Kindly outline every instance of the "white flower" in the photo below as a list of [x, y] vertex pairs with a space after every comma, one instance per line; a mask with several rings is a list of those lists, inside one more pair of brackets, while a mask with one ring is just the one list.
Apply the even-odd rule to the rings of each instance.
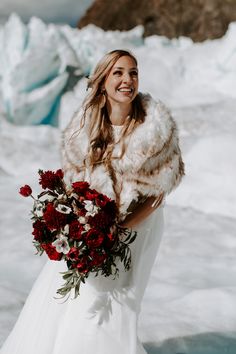
[[69, 213], [73, 210], [71, 208], [63, 204], [58, 204], [56, 208], [55, 209], [59, 212], [63, 213], [64, 214], [71, 214]]
[[91, 228], [92, 227], [88, 224], [86, 224], [85, 226], [84, 224], [84, 229], [85, 231], [89, 231]]
[[40, 202], [35, 202], [34, 209], [34, 214], [38, 217], [42, 217], [43, 215], [44, 204]]
[[80, 216], [78, 219], [78, 221], [82, 224], [86, 224], [87, 222], [87, 218], [83, 216]]
[[65, 235], [69, 234], [69, 226], [67, 223], [64, 227], [64, 229], [62, 233]]
[[76, 199], [78, 199], [79, 198], [77, 194], [75, 193], [71, 193], [71, 195], [70, 196]]
[[59, 235], [57, 239], [51, 244], [55, 247], [56, 247], [56, 250], [58, 253], [62, 253], [66, 254], [70, 251], [70, 247], [67, 240], [67, 237], [63, 236], [64, 235]]
[[99, 209], [96, 205], [94, 205], [92, 201], [88, 200], [86, 200], [84, 201], [85, 205], [85, 210], [86, 208], [87, 212], [85, 216], [92, 216], [92, 217], [94, 216], [98, 213]]
[[45, 201], [52, 202], [55, 198], [56, 197], [49, 194], [45, 194], [43, 195], [39, 198], [41, 202], [42, 201]]
[[58, 200], [62, 201], [66, 201], [67, 197], [66, 195], [62, 193], [63, 194], [59, 194], [57, 197]]

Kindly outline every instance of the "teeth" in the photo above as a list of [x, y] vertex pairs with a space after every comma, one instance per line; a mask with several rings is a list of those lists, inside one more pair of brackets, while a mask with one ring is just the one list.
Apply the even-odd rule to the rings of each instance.
[[132, 89], [118, 89], [118, 91], [123, 92], [132, 92]]

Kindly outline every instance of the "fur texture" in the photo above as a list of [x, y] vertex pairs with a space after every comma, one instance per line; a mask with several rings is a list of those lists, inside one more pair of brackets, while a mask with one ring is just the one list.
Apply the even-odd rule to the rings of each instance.
[[[82, 109], [75, 115], [70, 123], [63, 133], [62, 146], [62, 164], [67, 181], [70, 183], [77, 180], [85, 180], [89, 182], [92, 187], [112, 198], [117, 200], [122, 218], [124, 218], [132, 202], [139, 201], [141, 197], [158, 196], [163, 192], [166, 194], [170, 193], [179, 183], [184, 173], [184, 167], [179, 146], [177, 128], [175, 122], [171, 116], [169, 111], [162, 102], [153, 100], [149, 94], [142, 94], [142, 99], [146, 112], [145, 122], [139, 125], [127, 139], [127, 147], [124, 156], [120, 159], [112, 160], [108, 169], [102, 164], [96, 167], [92, 173], [90, 167], [83, 168], [83, 162], [87, 152], [89, 142], [87, 133], [88, 127], [88, 120], [79, 132], [81, 118], [83, 113]], [[121, 148], [121, 144], [117, 143], [113, 151], [113, 156], [120, 156]]]

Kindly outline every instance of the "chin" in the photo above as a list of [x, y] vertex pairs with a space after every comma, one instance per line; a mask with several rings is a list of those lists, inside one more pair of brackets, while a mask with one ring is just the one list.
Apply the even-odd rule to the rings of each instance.
[[118, 98], [120, 99], [116, 100], [122, 103], [130, 103], [135, 99], [136, 95], [134, 95], [130, 97], [130, 96], [120, 98], [120, 97]]

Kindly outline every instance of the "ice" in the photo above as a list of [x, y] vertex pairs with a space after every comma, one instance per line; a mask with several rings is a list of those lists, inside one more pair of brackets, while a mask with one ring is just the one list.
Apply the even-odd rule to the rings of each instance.
[[23, 24], [19, 16], [13, 14], [0, 32], [0, 75], [4, 107], [7, 117], [11, 122], [22, 125], [43, 123], [58, 124], [57, 120], [61, 94], [71, 87], [71, 82], [76, 78], [89, 73], [97, 61], [106, 51], [118, 46], [126, 46], [142, 44], [142, 38], [143, 28], [140, 26], [128, 32], [105, 32], [95, 26], [90, 25], [81, 30], [73, 29], [68, 26], [58, 26], [51, 24], [47, 25], [35, 16], [31, 18], [28, 25]]
[[[173, 107], [182, 106], [183, 97], [189, 97], [185, 102], [185, 106], [214, 103], [222, 99], [235, 98], [236, 54], [236, 47], [234, 39], [236, 35], [236, 23], [231, 24], [227, 33], [222, 39], [195, 44], [189, 39], [169, 40], [164, 37], [152, 36], [142, 40], [143, 27], [139, 26], [127, 32], [113, 31], [105, 31], [91, 24], [80, 30], [65, 25], [61, 26], [51, 24], [47, 25], [35, 17], [31, 18], [28, 25], [23, 24], [19, 16], [13, 14], [5, 25], [0, 31], [0, 73], [4, 107], [9, 120], [17, 124], [26, 124], [49, 123], [57, 125], [60, 106], [60, 98], [65, 91], [72, 89], [78, 79], [90, 73], [96, 63], [104, 53], [116, 48], [128, 48], [133, 50], [139, 59], [141, 71], [141, 90], [156, 93]], [[149, 81], [142, 77], [151, 70], [152, 75]]]
[[[235, 41], [236, 35], [236, 23], [231, 23], [227, 33], [223, 38], [216, 40], [208, 40], [202, 43], [198, 43], [194, 44], [191, 39], [181, 38], [178, 40], [169, 40], [164, 37], [152, 36], [145, 39], [145, 46], [139, 48], [136, 52], [141, 65], [143, 75], [151, 71], [153, 77], [150, 79], [151, 89], [155, 93], [158, 89], [159, 97], [160, 95], [174, 107], [182, 106], [183, 104], [188, 105], [216, 103], [221, 98], [226, 99], [227, 97], [236, 98], [235, 84], [236, 72], [236, 45]], [[149, 86], [149, 80], [144, 79], [142, 89], [150, 91], [150, 86], [146, 87], [146, 82]]]
[[45, 22], [64, 23], [68, 23], [75, 27], [79, 19], [91, 5], [94, 0], [53, 0], [43, 0], [39, 1], [35, 0], [1, 0], [0, 5], [0, 24], [3, 23], [4, 24], [9, 16], [12, 12], [16, 12], [22, 18], [24, 22], [28, 22], [29, 19], [33, 14], [38, 17], [42, 18]]
[[[13, 36], [6, 47], [10, 56], [15, 42], [16, 53], [9, 62], [9, 78], [14, 69], [16, 77], [14, 82], [19, 92], [27, 86], [19, 80], [25, 72], [27, 85], [33, 89], [24, 95], [38, 109], [38, 121], [26, 113], [23, 124], [39, 122], [42, 117], [41, 112], [48, 110], [52, 99], [48, 90], [49, 84], [53, 94], [60, 83], [52, 84], [65, 74], [72, 78], [68, 65], [72, 68], [78, 65], [80, 73], [87, 74], [105, 51], [124, 45], [132, 50], [138, 58], [140, 74], [140, 89], [164, 100], [171, 109], [179, 127], [180, 141], [186, 166], [186, 175], [181, 185], [167, 200], [165, 217], [166, 223], [165, 233], [144, 299], [139, 326], [140, 337], [149, 354], [236, 354], [236, 263], [235, 259], [236, 245], [236, 194], [235, 189], [236, 157], [236, 105], [235, 101], [236, 89], [236, 23], [232, 23], [224, 38], [195, 44], [189, 39], [170, 40], [164, 37], [153, 36], [146, 38], [143, 44], [140, 40], [141, 27], [128, 32], [105, 32], [93, 26], [89, 26], [80, 31], [66, 26], [46, 25], [38, 19], [32, 19], [26, 28], [18, 20], [19, 32], [24, 33], [24, 27], [33, 38], [24, 48], [21, 35]], [[55, 169], [60, 167], [60, 134], [86, 95], [87, 80], [83, 77], [76, 85], [72, 84], [62, 95], [58, 111], [59, 128], [46, 125], [17, 126], [8, 121], [1, 97], [11, 97], [11, 106], [16, 104], [9, 92], [14, 89], [8, 83], [0, 95], [0, 219], [1, 254], [0, 263], [0, 340], [2, 343], [10, 331], [37, 276], [46, 259], [34, 255], [29, 214], [31, 204], [29, 199], [18, 196], [19, 187], [26, 183], [37, 189], [37, 169]], [[48, 56], [46, 65], [36, 69], [42, 58], [38, 46], [45, 55], [50, 45], [52, 56]], [[49, 81], [38, 87], [33, 86], [42, 78], [50, 77]], [[0, 72], [6, 74], [3, 69], [3, 57], [0, 55]], [[0, 29], [0, 43], [5, 35]], [[22, 68], [21, 72], [16, 70], [17, 64]], [[31, 53], [31, 61], [25, 54]], [[57, 60], [52, 62], [54, 52]]]
[[142, 45], [143, 43], [142, 35], [144, 30], [142, 26], [138, 26], [131, 30], [126, 32], [114, 31], [104, 31], [94, 25], [90, 24], [80, 30], [74, 29], [68, 26], [62, 26], [61, 31], [67, 39], [79, 59], [80, 65], [84, 74], [89, 74], [99, 59], [107, 52], [114, 49], [127, 47], [131, 48], [133, 47]]

